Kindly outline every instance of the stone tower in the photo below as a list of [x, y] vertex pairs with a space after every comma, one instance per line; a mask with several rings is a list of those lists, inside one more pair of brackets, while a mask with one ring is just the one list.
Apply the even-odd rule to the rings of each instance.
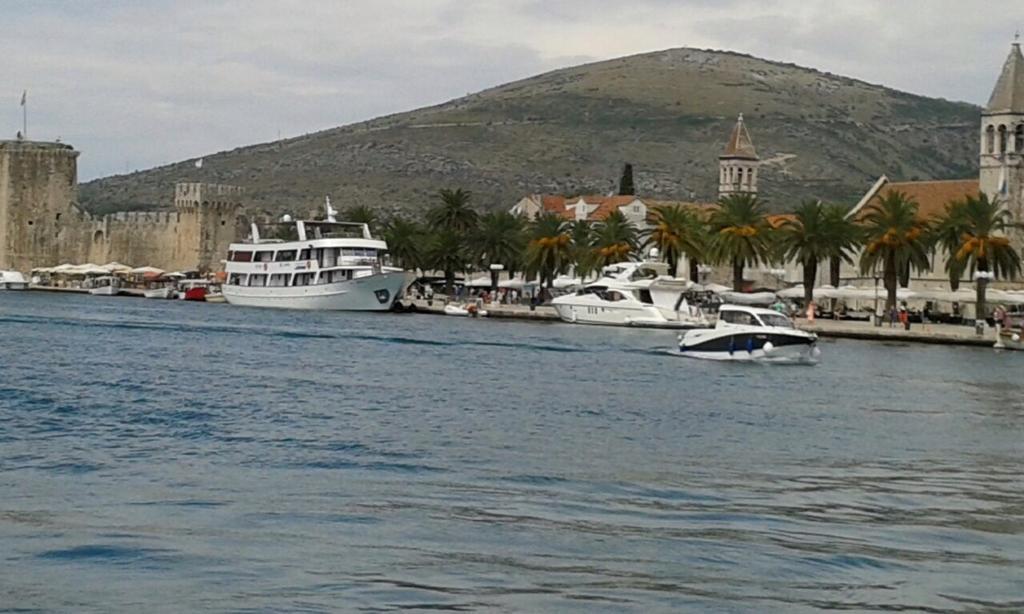
[[760, 162], [749, 134], [745, 126], [742, 113], [740, 114], [734, 127], [728, 143], [723, 153], [719, 158], [720, 179], [719, 186], [719, 198], [739, 193], [757, 193], [758, 170]]
[[1012, 213], [1018, 221], [1024, 220], [1024, 125], [1024, 63], [1019, 42], [1014, 41], [981, 119], [980, 176], [979, 180], [980, 190], [991, 198], [998, 198]]
[[0, 141], [0, 269], [12, 269], [27, 272], [41, 262], [54, 264], [78, 242], [78, 237], [73, 235], [81, 214], [73, 204], [77, 195], [77, 152], [71, 146], [59, 143], [20, 141]]
[[184, 253], [194, 252], [199, 272], [222, 270], [221, 261], [226, 258], [229, 244], [244, 235], [240, 215], [244, 207], [245, 191], [242, 187], [230, 185], [194, 182], [196, 183], [176, 183], [175, 188], [175, 209], [180, 213], [181, 229], [177, 238], [180, 250]]

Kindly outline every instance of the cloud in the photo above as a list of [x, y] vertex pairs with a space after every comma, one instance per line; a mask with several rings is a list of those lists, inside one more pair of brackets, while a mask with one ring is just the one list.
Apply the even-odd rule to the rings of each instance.
[[345, 1], [230, 0], [214, 3], [179, 3], [166, 0], [61, 2], [9, 0], [5, 4], [6, 35], [0, 38], [0, 80], [9, 90], [0, 92], [0, 131], [12, 135], [22, 122], [18, 102], [22, 88], [29, 89], [30, 137], [61, 138], [81, 149], [80, 170], [83, 179], [156, 165], [242, 145], [296, 135], [439, 102], [502, 83], [571, 64], [679, 46], [730, 49], [781, 61], [788, 61], [919, 93], [984, 103], [1006, 53], [1011, 32], [992, 14], [1014, 15], [1015, 3], [1001, 0], [987, 3], [985, 12], [959, 2], [910, 0], [897, 3], [869, 0], [843, 4], [789, 0], [635, 0], [627, 4], [617, 0], [418, 0]]

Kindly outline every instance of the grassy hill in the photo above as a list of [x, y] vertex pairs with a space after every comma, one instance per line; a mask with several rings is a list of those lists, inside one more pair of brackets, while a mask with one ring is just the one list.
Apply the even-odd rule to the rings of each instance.
[[238, 184], [248, 188], [255, 210], [302, 213], [318, 207], [327, 193], [339, 207], [362, 203], [386, 210], [419, 211], [434, 201], [439, 187], [462, 187], [473, 191], [478, 206], [508, 208], [526, 193], [605, 193], [614, 188], [624, 162], [634, 163], [637, 194], [665, 199], [716, 199], [718, 158], [737, 115], [742, 112], [762, 160], [761, 192], [775, 210], [784, 210], [805, 197], [853, 203], [882, 172], [900, 180], [977, 176], [978, 106], [918, 96], [827, 73], [733, 53], [682, 48], [644, 54], [559, 70], [493, 88], [439, 105], [289, 139], [245, 147], [206, 156], [201, 170], [190, 160], [135, 173], [104, 178], [81, 185], [80, 200], [89, 209], [170, 207], [173, 182], [185, 180]]

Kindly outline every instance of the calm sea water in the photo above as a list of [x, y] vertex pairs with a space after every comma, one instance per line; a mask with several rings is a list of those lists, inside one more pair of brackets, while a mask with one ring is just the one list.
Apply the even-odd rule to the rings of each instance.
[[823, 609], [959, 611], [1024, 610], [1024, 354], [938, 346], [824, 342], [822, 363], [814, 368], [719, 364], [672, 356], [674, 333], [407, 315], [300, 313], [161, 301], [6, 292], [0, 295], [0, 611], [349, 611], [438, 610], [543, 612], [808, 611]]

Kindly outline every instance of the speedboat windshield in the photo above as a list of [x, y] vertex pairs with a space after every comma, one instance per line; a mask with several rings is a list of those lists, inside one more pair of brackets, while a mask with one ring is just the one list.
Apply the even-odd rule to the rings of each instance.
[[793, 324], [789, 318], [781, 314], [760, 314], [760, 318], [765, 326], [783, 328], [793, 328]]

